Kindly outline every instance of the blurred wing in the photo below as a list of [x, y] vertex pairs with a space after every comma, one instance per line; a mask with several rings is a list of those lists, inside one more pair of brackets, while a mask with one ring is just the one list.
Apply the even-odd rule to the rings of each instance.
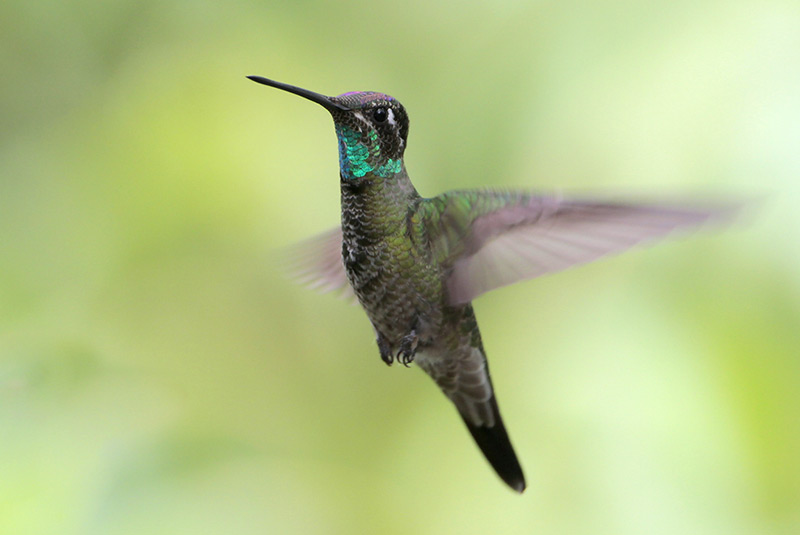
[[287, 252], [288, 265], [291, 275], [304, 285], [321, 293], [325, 293], [341, 289], [339, 296], [353, 302], [357, 300], [346, 276], [342, 259], [342, 229], [338, 227], [290, 247]]
[[472, 203], [489, 209], [476, 212], [473, 207], [466, 226], [462, 216], [456, 227], [462, 229], [462, 245], [450, 248], [449, 264], [453, 267], [446, 284], [450, 304], [463, 304], [490, 290], [523, 280], [558, 271], [627, 249], [641, 242], [664, 236], [676, 229], [696, 226], [723, 212], [724, 210], [615, 203], [567, 201], [556, 197], [540, 197], [522, 193], [494, 192], [480, 192], [496, 198], [492, 202]]

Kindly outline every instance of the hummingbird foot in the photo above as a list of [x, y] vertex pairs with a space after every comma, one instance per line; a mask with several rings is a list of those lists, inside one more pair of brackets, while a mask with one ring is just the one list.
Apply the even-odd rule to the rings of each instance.
[[381, 359], [390, 367], [394, 361], [394, 357], [391, 348], [384, 338], [379, 334], [377, 336], [377, 342], [380, 354]]
[[413, 362], [419, 341], [416, 330], [412, 330], [411, 332], [403, 337], [401, 341], [400, 349], [398, 352], [396, 357], [398, 361], [407, 367]]

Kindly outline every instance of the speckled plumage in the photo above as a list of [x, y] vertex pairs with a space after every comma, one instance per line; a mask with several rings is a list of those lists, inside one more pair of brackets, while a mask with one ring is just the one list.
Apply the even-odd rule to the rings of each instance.
[[432, 377], [455, 406], [481, 450], [502, 479], [520, 493], [526, 488], [524, 476], [500, 416], [479, 330], [471, 302], [477, 296], [496, 287], [559, 270], [625, 249], [639, 242], [666, 234], [676, 228], [697, 225], [715, 214], [713, 210], [589, 201], [568, 201], [556, 196], [540, 196], [527, 192], [488, 190], [454, 191], [431, 198], [421, 198], [409, 179], [403, 159], [409, 123], [405, 109], [396, 99], [378, 92], [355, 92], [329, 97], [260, 77], [250, 79], [294, 93], [323, 105], [333, 115], [339, 146], [342, 218], [341, 227], [307, 243], [300, 255], [300, 272], [311, 284], [326, 290], [338, 288], [351, 289], [367, 314], [375, 330], [380, 356], [386, 362], [416, 363]]

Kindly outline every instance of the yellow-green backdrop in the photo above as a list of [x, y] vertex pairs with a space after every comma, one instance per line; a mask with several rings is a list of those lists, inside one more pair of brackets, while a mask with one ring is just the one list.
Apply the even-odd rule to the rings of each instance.
[[[0, 530], [3, 534], [589, 534], [797, 534], [800, 522], [800, 10], [791, 0], [408, 2], [6, 1], [0, 5]], [[337, 147], [329, 114], [302, 99], [247, 81], [254, 73], [330, 94], [377, 89], [401, 99], [412, 117], [407, 167], [422, 195], [480, 185], [601, 193], [638, 199], [688, 198], [753, 199], [752, 206], [729, 230], [702, 233], [489, 294], [475, 302], [504, 416], [528, 477], [529, 490], [518, 497], [496, 479], [451, 407], [423, 373], [381, 364], [368, 321], [359, 308], [286, 282], [275, 260], [279, 249], [338, 223]]]

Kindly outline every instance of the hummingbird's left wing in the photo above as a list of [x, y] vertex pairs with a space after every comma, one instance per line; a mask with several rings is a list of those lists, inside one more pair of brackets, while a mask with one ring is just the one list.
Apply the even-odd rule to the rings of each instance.
[[638, 243], [664, 236], [676, 229], [694, 227], [716, 216], [731, 212], [730, 208], [716, 209], [590, 201], [569, 201], [556, 196], [539, 196], [524, 192], [486, 190], [482, 191], [454, 191], [423, 201], [417, 213], [429, 239], [435, 256], [450, 271], [446, 282], [448, 299], [451, 304], [463, 304], [490, 290], [523, 280], [558, 271], [627, 249]]
[[356, 298], [347, 278], [342, 259], [342, 229], [337, 227], [294, 245], [288, 249], [287, 256], [289, 271], [303, 284], [322, 293], [340, 290], [339, 296], [351, 302], [356, 302]]

